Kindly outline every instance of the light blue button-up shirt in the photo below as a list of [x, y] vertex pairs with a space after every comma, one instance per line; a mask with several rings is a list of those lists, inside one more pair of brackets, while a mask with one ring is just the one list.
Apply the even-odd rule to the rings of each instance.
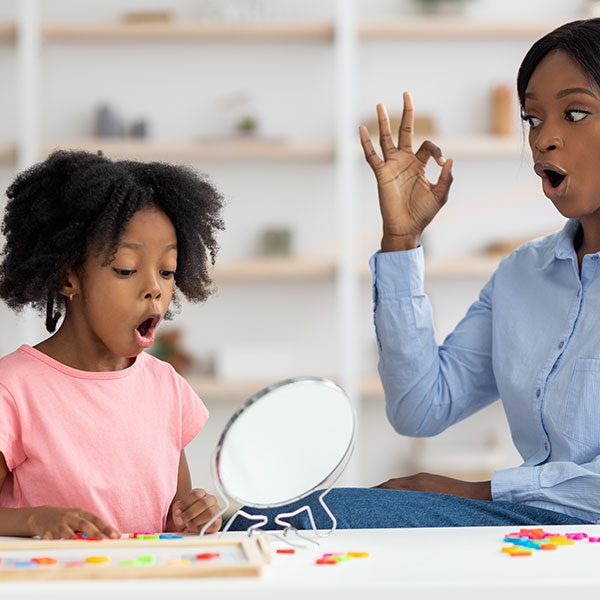
[[598, 254], [584, 256], [580, 277], [573, 239], [580, 225], [578, 220], [569, 220], [562, 231], [528, 243], [504, 258], [460, 323], [439, 348], [435, 340], [430, 303], [423, 290], [423, 249], [375, 254], [372, 259], [375, 328], [380, 352], [379, 371], [385, 392], [387, 417], [400, 434], [415, 436], [432, 436], [501, 398], [515, 444], [524, 461], [521, 466], [497, 471], [492, 476], [492, 499], [534, 505], [600, 523], [600, 283]]

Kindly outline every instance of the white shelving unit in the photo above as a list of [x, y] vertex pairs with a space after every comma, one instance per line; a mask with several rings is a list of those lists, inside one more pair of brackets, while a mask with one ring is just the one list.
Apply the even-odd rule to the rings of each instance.
[[[175, 20], [164, 24], [149, 24], [110, 22], [41, 22], [39, 0], [14, 0], [19, 6], [17, 24], [0, 23], [0, 44], [17, 44], [19, 126], [16, 140], [0, 140], [0, 161], [23, 169], [55, 148], [102, 149], [109, 157], [192, 162], [205, 161], [251, 163], [260, 170], [261, 162], [325, 164], [331, 170], [334, 183], [332, 237], [339, 240], [335, 251], [326, 259], [311, 258], [303, 255], [287, 258], [218, 261], [214, 274], [217, 285], [304, 284], [323, 283], [331, 289], [335, 306], [337, 366], [330, 375], [348, 391], [361, 418], [361, 398], [382, 399], [381, 385], [376, 375], [361, 377], [358, 365], [359, 334], [355, 325], [360, 320], [359, 289], [368, 287], [369, 272], [357, 258], [353, 241], [359, 228], [357, 171], [356, 167], [359, 153], [356, 140], [358, 92], [358, 58], [363, 48], [374, 42], [426, 42], [433, 39], [453, 41], [498, 39], [507, 40], [536, 38], [556, 26], [556, 21], [528, 23], [459, 19], [411, 18], [359, 22], [356, 0], [335, 0], [334, 19], [330, 22], [283, 22], [225, 23]], [[265, 44], [322, 45], [334, 53], [332, 74], [334, 131], [331, 139], [302, 140], [234, 139], [169, 140], [73, 139], [41, 139], [40, 94], [43, 49], [63, 46], [156, 44], [161, 47], [177, 44]], [[515, 159], [523, 154], [523, 139], [517, 136], [502, 137], [482, 134], [465, 136], [435, 136], [436, 141], [450, 157], [472, 159]], [[426, 278], [442, 281], [454, 278], [488, 278], [497, 265], [499, 257], [472, 257], [457, 259], [426, 259]], [[205, 377], [192, 377], [191, 382], [201, 395], [216, 401], [241, 400], [271, 382], [263, 379], [228, 381]], [[22, 333], [29, 338], [33, 320], [25, 318]], [[356, 466], [349, 480], [362, 481], [361, 467]]]
[[[542, 33], [557, 23], [480, 22], [462, 19], [412, 18], [357, 22], [355, 2], [338, 0], [335, 21], [331, 23], [307, 22], [214, 23], [197, 21], [176, 21], [166, 23], [84, 22], [42, 22], [39, 18], [39, 0], [20, 0], [20, 19], [16, 26], [9, 23], [0, 24], [0, 42], [10, 43], [17, 41], [21, 65], [19, 69], [21, 85], [21, 129], [16, 143], [4, 142], [0, 145], [0, 161], [11, 162], [19, 158], [19, 166], [25, 166], [56, 148], [102, 149], [107, 155], [117, 158], [130, 157], [138, 159], [244, 161], [332, 161], [336, 175], [340, 229], [337, 234], [341, 240], [351, 240], [356, 227], [355, 217], [351, 216], [352, 179], [357, 150], [354, 138], [356, 79], [355, 65], [360, 43], [375, 40], [498, 38], [532, 37]], [[216, 139], [193, 142], [152, 140], [146, 141], [111, 139], [39, 140], [39, 108], [30, 99], [38, 96], [33, 89], [38, 83], [41, 59], [40, 50], [42, 44], [64, 43], [75, 44], [125, 42], [198, 42], [316, 42], [333, 43], [337, 49], [334, 83], [337, 89], [336, 106], [347, 109], [336, 125], [336, 140], [315, 142], [254, 139]], [[215, 273], [217, 281], [232, 283], [271, 281], [327, 280], [338, 282], [339, 314], [344, 314], [338, 328], [344, 330], [344, 323], [357, 317], [350, 290], [368, 273], [364, 266], [357, 269], [350, 245], [337, 253], [338, 263], [297, 258], [255, 260], [219, 265]], [[435, 138], [449, 155], [457, 157], [499, 158], [518, 157], [522, 152], [523, 143], [519, 137], [480, 136]], [[427, 276], [440, 278], [457, 277], [488, 276], [498, 262], [496, 258], [473, 257], [457, 260], [432, 260], [427, 265]], [[356, 388], [359, 382], [349, 375], [342, 377], [349, 388]], [[342, 360], [341, 371], [352, 372], [351, 360]], [[347, 348], [353, 345], [345, 333], [338, 346]]]

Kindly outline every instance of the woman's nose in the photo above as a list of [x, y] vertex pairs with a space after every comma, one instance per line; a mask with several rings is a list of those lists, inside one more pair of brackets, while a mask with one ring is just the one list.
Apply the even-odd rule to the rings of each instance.
[[564, 144], [561, 136], [555, 133], [549, 132], [541, 132], [535, 141], [534, 145], [536, 150], [541, 153], [547, 152], [561, 148]]

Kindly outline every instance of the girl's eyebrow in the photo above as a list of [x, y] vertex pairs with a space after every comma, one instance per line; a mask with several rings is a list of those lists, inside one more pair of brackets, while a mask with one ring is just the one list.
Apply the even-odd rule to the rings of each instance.
[[[580, 87], [574, 88], [567, 88], [556, 93], [556, 99], [560, 99], [567, 96], [571, 94], [580, 93], [586, 94], [592, 97], [597, 100], [600, 100], [600, 98], [589, 89]], [[536, 95], [530, 92], [526, 92], [524, 95], [524, 99], [536, 99]]]
[[[144, 245], [132, 242], [120, 242], [118, 246], [120, 248], [127, 248], [135, 250], [142, 248]], [[165, 250], [177, 250], [177, 243], [170, 243], [165, 246]]]

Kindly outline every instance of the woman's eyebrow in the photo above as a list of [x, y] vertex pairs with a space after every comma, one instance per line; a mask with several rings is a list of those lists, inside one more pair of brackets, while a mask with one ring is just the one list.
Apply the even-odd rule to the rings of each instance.
[[[567, 88], [556, 93], [556, 99], [560, 99], [568, 95], [576, 93], [583, 93], [591, 96], [597, 100], [600, 100], [600, 98], [589, 89], [580, 87], [574, 88]], [[524, 97], [525, 99], [529, 99], [536, 100], [536, 95], [530, 92], [525, 92]]]
[[581, 93], [586, 94], [591, 96], [597, 100], [599, 100], [598, 96], [588, 89], [580, 87], [574, 88], [568, 88], [560, 91], [556, 94], [556, 98], [559, 99], [571, 94], [577, 93]]

